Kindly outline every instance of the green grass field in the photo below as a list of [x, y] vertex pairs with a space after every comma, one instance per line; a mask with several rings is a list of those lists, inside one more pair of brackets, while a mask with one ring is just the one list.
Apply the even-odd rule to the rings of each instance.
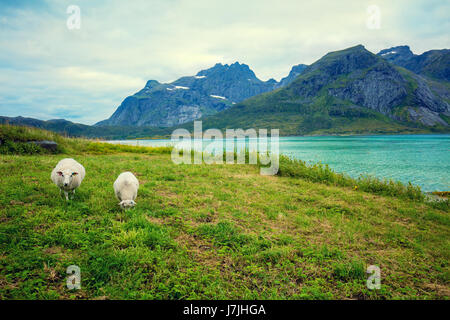
[[[450, 295], [449, 255], [450, 225], [448, 202], [429, 203], [414, 190], [409, 193], [397, 186], [390, 189], [365, 181], [359, 188], [351, 185], [352, 181], [334, 177], [324, 169], [301, 167], [301, 163], [283, 161], [280, 176], [261, 176], [257, 165], [176, 165], [172, 163], [168, 149], [125, 147], [60, 138], [61, 154], [36, 153], [32, 155], [0, 154], [0, 299], [448, 299]], [[72, 201], [66, 202], [50, 179], [50, 172], [59, 160], [66, 157], [73, 157], [86, 167], [86, 177]], [[120, 172], [128, 170], [134, 172], [140, 182], [136, 208], [128, 211], [121, 211], [111, 186]], [[377, 264], [381, 269], [381, 290], [369, 290], [366, 286], [366, 267]], [[66, 267], [77, 264], [81, 270], [81, 290], [66, 289]]]

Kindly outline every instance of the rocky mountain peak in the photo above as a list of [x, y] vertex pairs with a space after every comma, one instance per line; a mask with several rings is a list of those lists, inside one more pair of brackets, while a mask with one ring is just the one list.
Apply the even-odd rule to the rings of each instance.
[[386, 64], [383, 60], [367, 50], [361, 45], [360, 45], [338, 51], [331, 52], [327, 54], [304, 70], [303, 74], [311, 74], [313, 75], [318, 72], [324, 75], [325, 78], [321, 79], [321, 82], [336, 78], [343, 75], [348, 74], [357, 70], [360, 70], [368, 68], [378, 63], [382, 63]]
[[248, 65], [244, 64], [240, 64], [238, 61], [230, 65], [226, 64], [218, 63], [213, 67], [205, 70], [203, 70], [197, 73], [197, 76], [221, 76], [234, 79], [238, 78], [253, 79], [257, 79], [255, 74], [249, 67]]
[[156, 80], [148, 80], [145, 86], [145, 88], [151, 89], [161, 84]]
[[409, 46], [405, 45], [401, 46], [397, 46], [386, 49], [380, 51], [377, 55], [392, 63], [397, 64], [403, 64], [414, 56], [413, 52], [411, 51]]
[[281, 79], [280, 81], [277, 85], [277, 87], [282, 87], [288, 85], [294, 81], [308, 66], [304, 64], [299, 64], [294, 66], [293, 66], [290, 72], [286, 77]]
[[408, 46], [398, 46], [387, 49], [381, 50], [377, 55], [391, 63], [402, 67], [421, 75], [440, 80], [450, 81], [450, 49], [430, 50], [419, 55], [413, 54]]

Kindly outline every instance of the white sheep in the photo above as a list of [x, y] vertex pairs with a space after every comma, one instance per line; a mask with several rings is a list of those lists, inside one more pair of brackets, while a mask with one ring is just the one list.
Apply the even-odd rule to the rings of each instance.
[[117, 198], [120, 202], [119, 204], [122, 209], [128, 209], [134, 207], [136, 204], [135, 200], [137, 195], [137, 193], [139, 186], [139, 182], [135, 176], [130, 172], [123, 172], [117, 178], [113, 185], [115, 194]]
[[79, 163], [73, 159], [69, 158], [65, 158], [58, 162], [58, 163], [51, 173], [51, 178], [54, 183], [60, 188], [60, 194], [63, 190], [67, 201], [69, 199], [68, 194], [71, 190], [75, 195], [75, 189], [79, 187], [81, 183], [85, 176], [85, 168]]

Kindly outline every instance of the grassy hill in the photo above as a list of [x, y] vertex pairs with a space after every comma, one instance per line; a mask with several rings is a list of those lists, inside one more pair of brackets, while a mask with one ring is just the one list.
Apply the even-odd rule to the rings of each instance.
[[[92, 141], [52, 137], [58, 139], [64, 149], [55, 154], [34, 153], [30, 155], [1, 154], [0, 162], [0, 299], [366, 299], [446, 299], [450, 298], [449, 275], [449, 252], [450, 226], [448, 202], [428, 202], [417, 188], [368, 178], [357, 181], [335, 173], [323, 166], [308, 167], [304, 163], [282, 158], [279, 176], [261, 176], [257, 165], [175, 165], [170, 161], [170, 148], [145, 148], [111, 145]], [[55, 164], [64, 157], [73, 157], [85, 166], [87, 174], [73, 201], [66, 202], [50, 179], [50, 173]], [[127, 170], [133, 171], [141, 182], [136, 207], [126, 212], [121, 211], [114, 196], [112, 185], [118, 174]], [[12, 140], [27, 139], [41, 138], [51, 133], [38, 130], [26, 132], [10, 126], [0, 127], [2, 134]], [[81, 290], [71, 292], [65, 287], [66, 269], [71, 264], [81, 268]], [[378, 265], [381, 269], [381, 290], [370, 290], [366, 288], [367, 265]]]
[[286, 93], [281, 91], [276, 93], [265, 94], [249, 99], [242, 104], [210, 117], [206, 117], [203, 121], [204, 128], [257, 128], [280, 129], [280, 135], [315, 135], [338, 134], [359, 134], [428, 133], [432, 132], [429, 128], [421, 127], [417, 128], [402, 124], [374, 111], [358, 107], [350, 108], [335, 102], [330, 102], [334, 100], [323, 96], [313, 105], [305, 105], [301, 103], [285, 100], [281, 97]]

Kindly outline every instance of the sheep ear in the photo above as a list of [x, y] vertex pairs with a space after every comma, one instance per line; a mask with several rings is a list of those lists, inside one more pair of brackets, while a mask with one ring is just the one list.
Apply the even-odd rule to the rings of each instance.
[[59, 171], [56, 173], [60, 176], [62, 176], [64, 174], [60, 171]]

